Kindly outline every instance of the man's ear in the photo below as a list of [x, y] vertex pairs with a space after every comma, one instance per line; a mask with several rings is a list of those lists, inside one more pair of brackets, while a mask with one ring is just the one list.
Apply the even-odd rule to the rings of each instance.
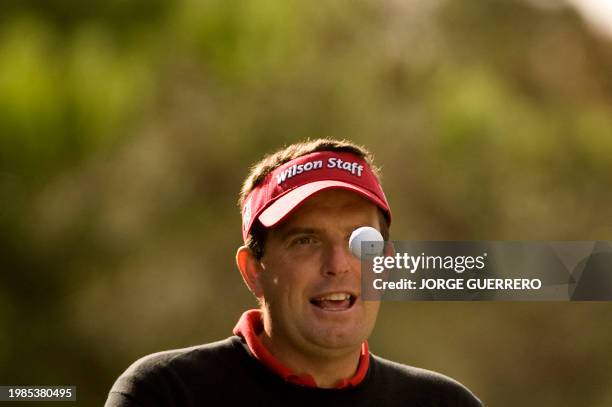
[[252, 251], [246, 246], [242, 246], [237, 250], [236, 257], [236, 261], [238, 268], [245, 283], [249, 289], [258, 299], [263, 297], [263, 291], [259, 280], [260, 274], [263, 270], [261, 264]]

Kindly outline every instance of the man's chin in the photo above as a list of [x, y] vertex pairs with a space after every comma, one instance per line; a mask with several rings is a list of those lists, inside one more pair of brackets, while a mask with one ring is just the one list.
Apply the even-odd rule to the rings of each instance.
[[335, 326], [329, 326], [332, 324], [324, 324], [327, 326], [314, 326], [309, 335], [310, 342], [323, 352], [338, 353], [342, 354], [352, 352], [360, 348], [362, 343], [367, 339], [371, 330], [366, 331], [363, 327]]

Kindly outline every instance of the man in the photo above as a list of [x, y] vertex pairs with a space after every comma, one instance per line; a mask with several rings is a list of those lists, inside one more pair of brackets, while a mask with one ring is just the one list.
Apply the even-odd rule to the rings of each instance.
[[236, 260], [243, 279], [260, 304], [260, 309], [244, 312], [234, 330], [234, 336], [216, 343], [158, 353], [140, 359], [118, 378], [108, 397], [106, 407], [129, 406], [280, 405], [380, 406], [481, 406], [480, 401], [462, 385], [440, 374], [388, 361], [369, 352], [367, 340], [373, 329], [379, 309], [379, 302], [362, 300], [360, 260], [348, 249], [348, 240], [353, 230], [362, 226], [373, 226], [388, 240], [391, 212], [368, 151], [351, 143], [324, 139], [291, 145], [265, 158], [253, 168], [242, 189], [240, 200], [245, 245], [238, 249]]

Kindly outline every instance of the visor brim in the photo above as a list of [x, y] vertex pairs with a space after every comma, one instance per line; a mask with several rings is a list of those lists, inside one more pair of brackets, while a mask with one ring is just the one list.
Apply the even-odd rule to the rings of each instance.
[[390, 211], [385, 202], [372, 192], [356, 185], [341, 181], [331, 180], [321, 180], [302, 185], [288, 192], [277, 199], [260, 214], [258, 218], [261, 223], [266, 227], [272, 227], [283, 221], [307, 199], [318, 192], [329, 189], [338, 188], [355, 192], [367, 199], [382, 209], [388, 218], [390, 218]]

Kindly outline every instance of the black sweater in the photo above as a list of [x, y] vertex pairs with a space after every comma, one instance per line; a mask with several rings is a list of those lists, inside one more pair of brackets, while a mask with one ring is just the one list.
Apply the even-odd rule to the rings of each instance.
[[310, 388], [286, 382], [254, 358], [239, 337], [234, 336], [219, 342], [149, 355], [137, 361], [118, 378], [111, 390], [105, 407], [200, 406], [275, 406], [279, 405], [296, 406], [411, 406], [418, 407], [432, 406], [482, 407], [480, 401], [468, 390], [456, 381], [437, 373], [392, 362], [371, 354], [368, 374], [359, 385], [353, 388], [333, 389]]

